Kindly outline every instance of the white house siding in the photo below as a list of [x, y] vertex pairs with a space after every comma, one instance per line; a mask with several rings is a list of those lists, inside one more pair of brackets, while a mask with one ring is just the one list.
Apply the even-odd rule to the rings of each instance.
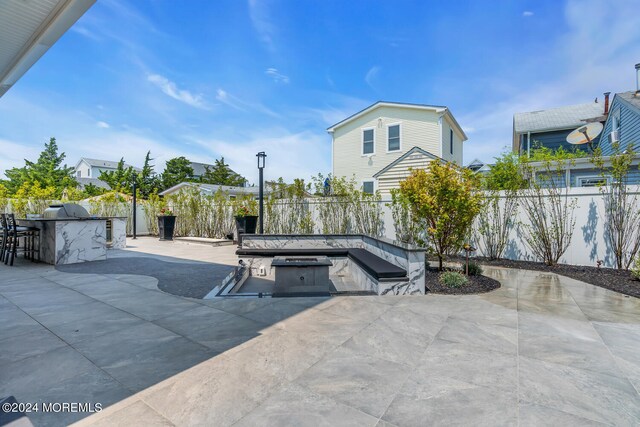
[[87, 162], [83, 161], [81, 161], [75, 171], [76, 172], [76, 176], [78, 176], [77, 173], [80, 172], [80, 177], [86, 178], [93, 177], [97, 177], [94, 173], [92, 169], [93, 169]]
[[412, 169], [422, 169], [426, 168], [432, 159], [422, 153], [418, 152], [409, 155], [409, 156], [402, 160], [385, 172], [378, 176], [378, 189], [383, 199], [391, 199], [391, 189], [395, 188], [399, 188], [399, 183], [410, 175]]
[[[394, 107], [382, 106], [371, 111], [360, 117], [337, 128], [333, 135], [333, 175], [350, 178], [354, 175], [358, 182], [365, 180], [372, 180], [375, 174], [412, 148], [417, 146], [437, 156], [441, 155], [441, 146], [439, 120], [439, 114], [434, 111], [412, 109], [398, 106]], [[400, 122], [401, 150], [387, 153], [387, 125]], [[374, 137], [375, 155], [362, 155], [362, 130], [368, 128], [374, 128]]]
[[[442, 132], [441, 157], [446, 160], [453, 162], [459, 165], [463, 165], [463, 140], [462, 136], [451, 123], [447, 116], [443, 116], [442, 121]], [[450, 131], [453, 127], [453, 156], [450, 151]]]

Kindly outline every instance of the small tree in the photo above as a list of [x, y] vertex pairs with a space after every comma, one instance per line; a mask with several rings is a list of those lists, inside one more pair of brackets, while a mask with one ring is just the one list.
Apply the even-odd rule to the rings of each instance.
[[[633, 192], [629, 191], [629, 175], [636, 155], [631, 144], [623, 151], [619, 143], [614, 143], [613, 148], [613, 154], [609, 157], [607, 162], [599, 148], [595, 150], [593, 160], [600, 170], [603, 178], [603, 183], [600, 187], [600, 191], [603, 196], [604, 203], [605, 229], [604, 237], [612, 250], [615, 260], [617, 269], [629, 269], [640, 248], [640, 214], [637, 191]], [[606, 182], [610, 177], [610, 183]]]
[[295, 179], [291, 185], [286, 183], [281, 177], [276, 181], [266, 184], [270, 190], [265, 202], [265, 231], [270, 234], [309, 234], [313, 233], [314, 225], [311, 209], [307, 196], [310, 187], [301, 179]]
[[522, 169], [519, 156], [512, 153], [503, 153], [496, 161], [484, 178], [485, 192], [486, 199], [483, 208], [478, 216], [477, 230], [478, 234], [476, 238], [482, 245], [485, 255], [492, 259], [501, 258], [508, 243], [509, 235], [511, 231], [517, 223], [516, 218], [518, 207], [518, 191], [527, 185], [527, 181], [522, 175]]
[[183, 156], [167, 160], [165, 169], [162, 175], [162, 183], [165, 190], [176, 185], [182, 182], [193, 180], [194, 171], [189, 160]]
[[146, 199], [150, 197], [153, 193], [158, 191], [158, 190], [161, 185], [160, 181], [154, 170], [154, 166], [152, 163], [153, 160], [150, 156], [150, 151], [148, 151], [145, 157], [143, 167], [141, 171], [137, 177], [137, 185], [140, 192], [142, 196]]
[[554, 152], [547, 149], [537, 151], [533, 157], [535, 164], [526, 161], [523, 165], [524, 176], [529, 180], [528, 186], [523, 190], [523, 196], [520, 200], [524, 212], [528, 222], [521, 224], [524, 240], [536, 257], [548, 265], [555, 265], [570, 245], [575, 225], [575, 210], [578, 200], [569, 196], [569, 186], [564, 181], [566, 168], [570, 166], [577, 155], [563, 150]]
[[235, 172], [225, 162], [223, 156], [219, 160], [215, 160], [215, 164], [211, 167], [206, 166], [204, 175], [201, 178], [201, 182], [211, 184], [233, 186], [244, 186], [246, 182], [246, 179]]
[[39, 187], [44, 188], [53, 188], [55, 197], [60, 197], [65, 188], [76, 187], [77, 183], [73, 175], [74, 168], [62, 163], [66, 157], [65, 153], [58, 153], [58, 148], [56, 140], [53, 136], [45, 146], [37, 161], [33, 162], [25, 159], [25, 166], [21, 168], [13, 168], [5, 172], [8, 179], [5, 184], [10, 194], [14, 194], [26, 185], [28, 188], [37, 182]]
[[119, 192], [127, 194], [132, 194], [132, 184], [136, 173], [132, 166], [125, 166], [124, 158], [121, 158], [115, 171], [105, 171], [101, 172], [99, 179], [107, 183], [113, 191]]
[[462, 169], [453, 164], [436, 160], [432, 160], [427, 170], [414, 170], [408, 178], [400, 183], [399, 195], [410, 207], [415, 219], [420, 221], [421, 225], [426, 228], [426, 243], [430, 250], [438, 257], [440, 270], [442, 270], [444, 256], [449, 253], [460, 250], [463, 245], [471, 227], [482, 206], [482, 195], [478, 177], [469, 169]]

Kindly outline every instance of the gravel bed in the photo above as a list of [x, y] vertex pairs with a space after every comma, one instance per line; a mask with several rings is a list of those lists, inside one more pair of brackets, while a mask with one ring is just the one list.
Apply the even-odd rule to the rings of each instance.
[[482, 275], [470, 276], [468, 277], [469, 281], [468, 284], [457, 288], [443, 286], [438, 280], [440, 272], [435, 268], [427, 268], [425, 272], [425, 281], [426, 287], [429, 293], [456, 295], [467, 294], [476, 294], [485, 293], [497, 289], [502, 285], [496, 280]]

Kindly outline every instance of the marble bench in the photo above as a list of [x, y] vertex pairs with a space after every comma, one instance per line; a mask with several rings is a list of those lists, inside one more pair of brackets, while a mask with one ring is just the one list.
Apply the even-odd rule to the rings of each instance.
[[397, 281], [404, 281], [408, 280], [407, 274], [406, 270], [400, 268], [364, 249], [358, 248], [330, 249], [237, 249], [236, 255], [271, 257], [296, 256], [316, 256], [339, 257], [347, 257], [377, 280], [393, 279]]

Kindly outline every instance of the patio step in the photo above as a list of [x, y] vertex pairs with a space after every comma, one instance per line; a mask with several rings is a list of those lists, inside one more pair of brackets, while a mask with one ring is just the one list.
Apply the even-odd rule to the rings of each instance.
[[191, 244], [198, 244], [212, 246], [225, 246], [232, 245], [233, 241], [226, 239], [219, 239], [199, 237], [175, 237], [174, 240], [175, 242]]

